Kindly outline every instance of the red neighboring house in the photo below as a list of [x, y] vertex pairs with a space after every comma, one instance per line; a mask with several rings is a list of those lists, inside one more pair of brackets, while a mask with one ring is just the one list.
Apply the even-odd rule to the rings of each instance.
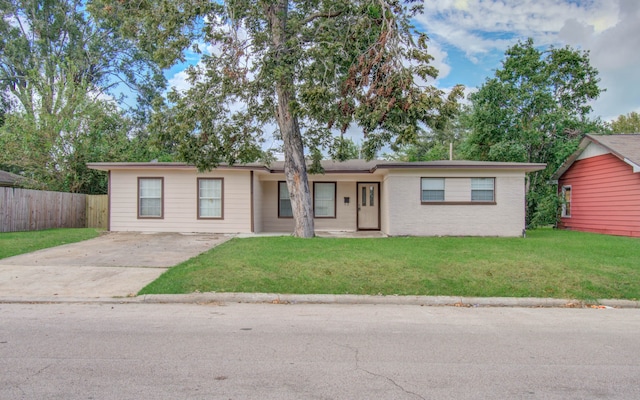
[[558, 228], [625, 236], [640, 237], [640, 134], [626, 134], [622, 135], [588, 135], [583, 138], [577, 151], [570, 156], [554, 175], [552, 179], [557, 180], [558, 188], [564, 199]]

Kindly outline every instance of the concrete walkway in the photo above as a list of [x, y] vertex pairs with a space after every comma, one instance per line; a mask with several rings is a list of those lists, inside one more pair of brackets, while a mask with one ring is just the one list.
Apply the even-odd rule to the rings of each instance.
[[0, 260], [0, 296], [30, 299], [46, 297], [54, 299], [57, 297], [84, 298], [125, 297], [135, 295], [138, 291], [161, 275], [167, 269], [229, 240], [233, 235], [160, 233], [111, 232], [94, 239], [37, 251]]

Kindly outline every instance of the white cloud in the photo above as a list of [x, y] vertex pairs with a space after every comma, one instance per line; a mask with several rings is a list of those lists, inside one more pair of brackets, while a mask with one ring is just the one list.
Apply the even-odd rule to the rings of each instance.
[[434, 58], [430, 65], [434, 66], [438, 71], [438, 79], [442, 79], [447, 77], [451, 71], [451, 67], [447, 61], [448, 53], [436, 42], [429, 42], [428, 46], [428, 51], [430, 55]]
[[636, 88], [640, 88], [640, 51], [640, 4], [635, 0], [620, 0], [619, 5], [619, 18], [616, 24], [600, 32], [592, 25], [572, 19], [568, 19], [559, 33], [559, 38], [572, 46], [577, 46], [590, 51], [590, 57], [593, 66], [598, 69], [601, 79], [601, 86], [607, 89], [594, 104], [597, 113], [607, 120], [613, 119], [620, 115], [636, 110], [640, 108], [640, 92]]
[[[639, 0], [586, 1], [578, 2], [566, 0], [515, 0], [511, 1], [489, 0], [441, 0], [437, 2], [425, 2], [425, 13], [416, 18], [419, 25], [438, 43], [445, 48], [450, 46], [461, 50], [469, 60], [475, 63], [481, 63], [484, 57], [503, 52], [517, 40], [532, 37], [537, 45], [551, 45], [562, 46], [566, 44], [578, 49], [589, 50], [592, 65], [599, 70], [602, 88], [608, 89], [593, 105], [595, 115], [607, 120], [640, 108], [640, 83], [640, 4]], [[456, 76], [456, 66], [452, 65], [451, 75]]]
[[438, 38], [438, 41], [452, 45], [464, 51], [469, 58], [494, 50], [504, 50], [518, 38], [533, 37], [538, 44], [554, 44], [558, 32], [564, 25], [568, 16], [576, 20], [594, 27], [596, 32], [601, 32], [616, 24], [617, 18], [617, 7], [615, 2], [590, 2], [580, 5], [572, 2], [557, 0], [516, 0], [507, 2], [492, 0], [441, 0], [437, 2], [425, 2], [425, 13], [415, 18], [427, 33]]
[[178, 92], [183, 92], [187, 90], [191, 87], [191, 83], [188, 80], [188, 74], [185, 69], [178, 72], [174, 75], [168, 79], [168, 87], [173, 89], [175, 88]]

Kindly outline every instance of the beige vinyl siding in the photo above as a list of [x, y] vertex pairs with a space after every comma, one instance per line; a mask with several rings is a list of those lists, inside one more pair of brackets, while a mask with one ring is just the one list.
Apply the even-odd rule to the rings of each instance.
[[421, 178], [425, 176], [425, 171], [390, 171], [384, 182], [385, 190], [387, 195], [388, 217], [383, 218], [383, 231], [389, 235], [448, 236], [520, 236], [524, 227], [524, 172], [492, 170], [445, 171], [430, 171], [428, 177], [446, 177], [445, 192], [445, 201], [470, 201], [470, 177], [495, 177], [495, 187], [496, 205], [472, 204], [455, 205], [445, 204], [422, 204], [420, 194]]
[[254, 200], [253, 198], [254, 216], [254, 232], [258, 233], [263, 231], [262, 205], [263, 199], [263, 194], [261, 188], [261, 184], [259, 180], [259, 174], [254, 172], [253, 181], [253, 192]]
[[[357, 230], [356, 220], [357, 216], [357, 193], [356, 182], [361, 181], [368, 182], [377, 181], [378, 177], [373, 177], [369, 174], [352, 174], [348, 175], [336, 174], [327, 174], [323, 175], [309, 175], [310, 189], [313, 197], [313, 182], [336, 182], [336, 218], [314, 218], [315, 231], [353, 231]], [[266, 176], [262, 176], [260, 184], [262, 196], [262, 206], [260, 212], [262, 216], [262, 228], [264, 232], [292, 232], [294, 228], [293, 218], [278, 218], [278, 189], [277, 182], [286, 180], [283, 174], [271, 174]], [[349, 204], [344, 203], [344, 197], [349, 197]]]
[[[357, 190], [355, 181], [338, 181], [336, 184], [336, 203], [335, 207], [336, 213], [336, 218], [315, 218], [315, 229], [319, 231], [329, 231], [333, 230], [344, 231], [355, 231], [357, 228], [356, 224], [357, 200]], [[315, 182], [332, 182], [333, 176], [326, 176], [321, 180]], [[344, 203], [344, 197], [349, 197], [350, 201], [348, 205]]]
[[256, 205], [261, 209], [263, 232], [293, 232], [294, 228], [294, 223], [292, 218], [278, 218], [278, 180], [260, 181], [261, 193], [261, 203]]
[[[251, 228], [250, 197], [250, 171], [217, 170], [200, 174], [193, 169], [170, 170], [112, 170], [111, 175], [111, 231], [168, 232], [200, 232], [223, 233], [250, 232]], [[148, 177], [164, 177], [164, 218], [154, 220], [137, 218], [137, 178]], [[197, 219], [198, 189], [197, 191], [197, 177], [206, 178], [223, 178], [223, 219]]]

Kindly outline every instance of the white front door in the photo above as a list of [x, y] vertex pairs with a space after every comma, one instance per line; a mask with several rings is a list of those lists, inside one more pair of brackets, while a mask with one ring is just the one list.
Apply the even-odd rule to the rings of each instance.
[[380, 230], [379, 221], [379, 182], [374, 182], [372, 183], [357, 183], [357, 189], [358, 195], [357, 199], [358, 201], [357, 205], [358, 213], [357, 217], [359, 230]]

